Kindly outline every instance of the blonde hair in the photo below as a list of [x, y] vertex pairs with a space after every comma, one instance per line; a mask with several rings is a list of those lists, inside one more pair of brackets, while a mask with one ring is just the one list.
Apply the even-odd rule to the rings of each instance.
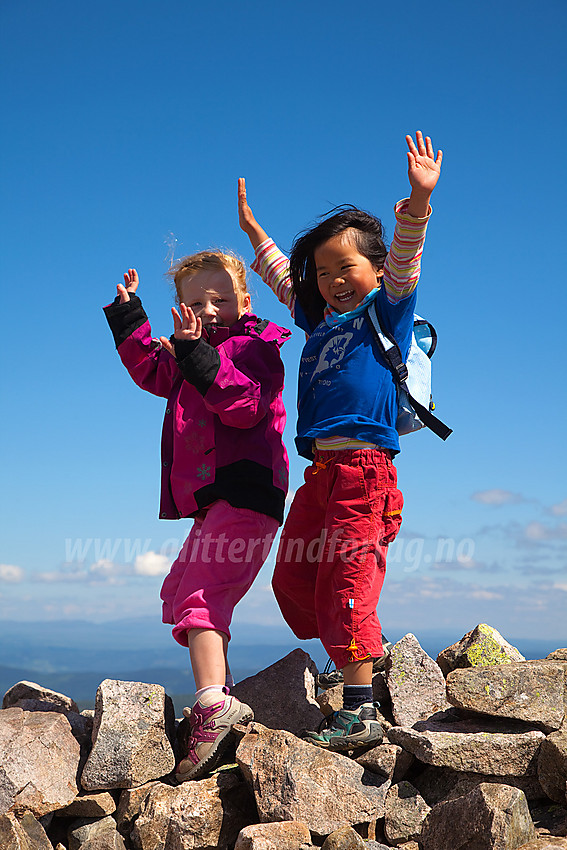
[[228, 271], [233, 281], [240, 306], [248, 292], [246, 277], [246, 268], [244, 262], [235, 254], [214, 249], [201, 252], [182, 258], [169, 269], [166, 275], [172, 279], [176, 290], [176, 301], [178, 305], [181, 301], [181, 281], [191, 277], [202, 271]]

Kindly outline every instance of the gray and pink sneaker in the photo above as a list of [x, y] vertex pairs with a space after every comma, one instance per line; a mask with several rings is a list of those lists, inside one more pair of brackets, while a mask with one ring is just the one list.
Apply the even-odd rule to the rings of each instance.
[[178, 782], [196, 779], [217, 766], [222, 755], [232, 741], [231, 730], [233, 725], [240, 722], [246, 723], [254, 719], [254, 714], [251, 708], [234, 697], [228, 695], [216, 701], [208, 703], [207, 696], [203, 697], [207, 702], [197, 701], [192, 709], [184, 708], [183, 713], [189, 728], [189, 734], [181, 744], [184, 753], [187, 748], [187, 754], [176, 767], [175, 777]]

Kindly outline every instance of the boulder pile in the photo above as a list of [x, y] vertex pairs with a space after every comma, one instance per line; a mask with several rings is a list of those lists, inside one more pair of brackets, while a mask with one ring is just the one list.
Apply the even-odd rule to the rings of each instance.
[[95, 710], [80, 712], [72, 699], [30, 682], [18, 682], [5, 694], [0, 715], [0, 849], [5, 850], [305, 850], [316, 847], [337, 850], [400, 848], [404, 850], [549, 850], [567, 846], [567, 649], [558, 649], [545, 659], [527, 661], [494, 629], [482, 623], [433, 660], [410, 633], [395, 644], [383, 670], [374, 676], [373, 687], [384, 732], [384, 742], [365, 751], [339, 754], [320, 749], [303, 740], [301, 735], [342, 704], [342, 685], [317, 693], [315, 664], [300, 648], [267, 669], [233, 687], [233, 694], [255, 708], [255, 721], [234, 728], [234, 747], [221, 767], [203, 779], [177, 785], [173, 774], [178, 758], [174, 706], [161, 685], [107, 680], [98, 687]]

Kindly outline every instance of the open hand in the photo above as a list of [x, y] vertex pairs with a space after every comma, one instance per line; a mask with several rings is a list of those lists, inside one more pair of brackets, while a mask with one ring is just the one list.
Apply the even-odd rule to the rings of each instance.
[[256, 220], [247, 202], [245, 178], [238, 178], [238, 205], [239, 223], [242, 230], [247, 234], [254, 250], [264, 241], [269, 237]]
[[127, 303], [130, 299], [130, 295], [135, 293], [139, 284], [139, 278], [136, 269], [129, 269], [127, 273], [124, 273], [124, 285], [120, 284], [117, 285], [117, 292], [120, 297], [120, 303]]
[[[183, 303], [180, 306], [181, 316], [175, 307], [171, 308], [174, 324], [174, 338], [181, 340], [195, 340], [200, 338], [202, 333], [202, 320], [193, 313], [192, 309]], [[167, 337], [160, 337], [160, 341], [165, 349], [175, 357], [175, 352], [174, 347], [171, 342]]]
[[406, 140], [409, 150], [407, 154], [408, 158], [408, 171], [409, 181], [412, 188], [424, 194], [430, 195], [439, 179], [443, 154], [441, 150], [435, 155], [430, 136], [423, 138], [422, 131], [417, 131], [415, 144], [412, 136], [407, 135]]
[[239, 224], [242, 230], [247, 233], [257, 225], [255, 218], [247, 202], [245, 178], [238, 178], [238, 204]]

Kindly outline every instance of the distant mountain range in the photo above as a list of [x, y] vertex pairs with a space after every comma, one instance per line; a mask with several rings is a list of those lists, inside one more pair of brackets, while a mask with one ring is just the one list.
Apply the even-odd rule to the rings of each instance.
[[[168, 627], [151, 618], [137, 620], [115, 621], [99, 624], [65, 620], [28, 623], [3, 621], [0, 625], [0, 696], [18, 681], [29, 680], [70, 696], [78, 703], [80, 708], [93, 707], [97, 687], [103, 679], [109, 678], [161, 684], [174, 701], [177, 715], [193, 696], [194, 684], [189, 665], [188, 651], [174, 642]], [[307, 651], [321, 670], [328, 657], [318, 641], [297, 641], [287, 629], [253, 625], [239, 624], [234, 630], [229, 655], [234, 678], [238, 681], [256, 673], [283, 657], [299, 645]], [[460, 639], [466, 630], [461, 633], [432, 631], [416, 635], [424, 649], [433, 659], [444, 648]], [[528, 658], [542, 658], [559, 646], [558, 641], [517, 639], [504, 636]], [[397, 640], [406, 632], [391, 633], [387, 634], [391, 641]]]

